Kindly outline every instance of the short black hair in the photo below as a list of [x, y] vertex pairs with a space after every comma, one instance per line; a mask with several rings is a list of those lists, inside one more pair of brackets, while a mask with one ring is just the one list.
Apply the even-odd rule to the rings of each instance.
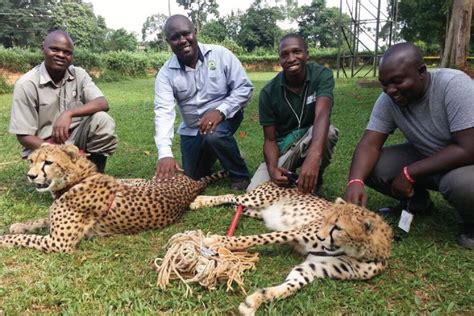
[[289, 33], [285, 35], [280, 39], [279, 46], [280, 46], [283, 41], [290, 38], [295, 38], [301, 40], [303, 42], [305, 50], [307, 51], [308, 50], [308, 46], [304, 38], [301, 34], [295, 33]]

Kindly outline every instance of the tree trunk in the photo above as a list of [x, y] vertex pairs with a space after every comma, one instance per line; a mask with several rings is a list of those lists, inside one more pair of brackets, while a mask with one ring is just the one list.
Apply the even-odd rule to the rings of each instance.
[[445, 44], [441, 63], [441, 67], [449, 67], [461, 69], [467, 68], [467, 57], [470, 38], [470, 32], [473, 0], [453, 0], [453, 6], [450, 20], [448, 33], [445, 40]]

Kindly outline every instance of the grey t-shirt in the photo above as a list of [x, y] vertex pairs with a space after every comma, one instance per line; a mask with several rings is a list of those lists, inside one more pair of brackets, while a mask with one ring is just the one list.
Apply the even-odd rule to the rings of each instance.
[[431, 76], [430, 84], [426, 93], [423, 98], [402, 108], [393, 103], [389, 96], [385, 92], [381, 94], [374, 105], [367, 129], [387, 134], [393, 133], [398, 127], [409, 142], [413, 144], [418, 151], [426, 156], [430, 156], [448, 146], [451, 140], [451, 133], [474, 127], [474, 83], [467, 75], [460, 71], [451, 69], [438, 69], [430, 72]]

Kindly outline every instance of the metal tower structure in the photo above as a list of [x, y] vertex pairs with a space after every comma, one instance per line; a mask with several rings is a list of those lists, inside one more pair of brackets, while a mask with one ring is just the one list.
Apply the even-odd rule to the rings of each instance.
[[[385, 14], [385, 8], [382, 8], [382, 0], [340, 0], [339, 27], [337, 63], [337, 77], [339, 78], [341, 71], [345, 78], [366, 77], [371, 73], [375, 77], [377, 74], [377, 68], [380, 55], [384, 45], [391, 46], [393, 30], [397, 23], [396, 19], [398, 7], [398, 0], [395, 0], [392, 10], [389, 14]], [[388, 27], [388, 40], [384, 41], [379, 37], [382, 26]], [[349, 23], [343, 23], [343, 14], [349, 15], [350, 19]]]

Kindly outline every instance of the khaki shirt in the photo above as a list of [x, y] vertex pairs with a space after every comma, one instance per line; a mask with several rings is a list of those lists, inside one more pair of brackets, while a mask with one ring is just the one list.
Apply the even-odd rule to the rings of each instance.
[[[22, 76], [15, 85], [13, 96], [13, 101], [9, 131], [10, 133], [18, 135], [33, 135], [45, 139], [51, 137], [53, 123], [58, 116], [66, 110], [80, 106], [104, 95], [101, 92], [84, 69], [71, 65], [66, 72], [62, 81], [57, 86], [49, 75], [43, 62]], [[83, 117], [74, 117], [71, 124], [71, 128], [76, 127]]]

